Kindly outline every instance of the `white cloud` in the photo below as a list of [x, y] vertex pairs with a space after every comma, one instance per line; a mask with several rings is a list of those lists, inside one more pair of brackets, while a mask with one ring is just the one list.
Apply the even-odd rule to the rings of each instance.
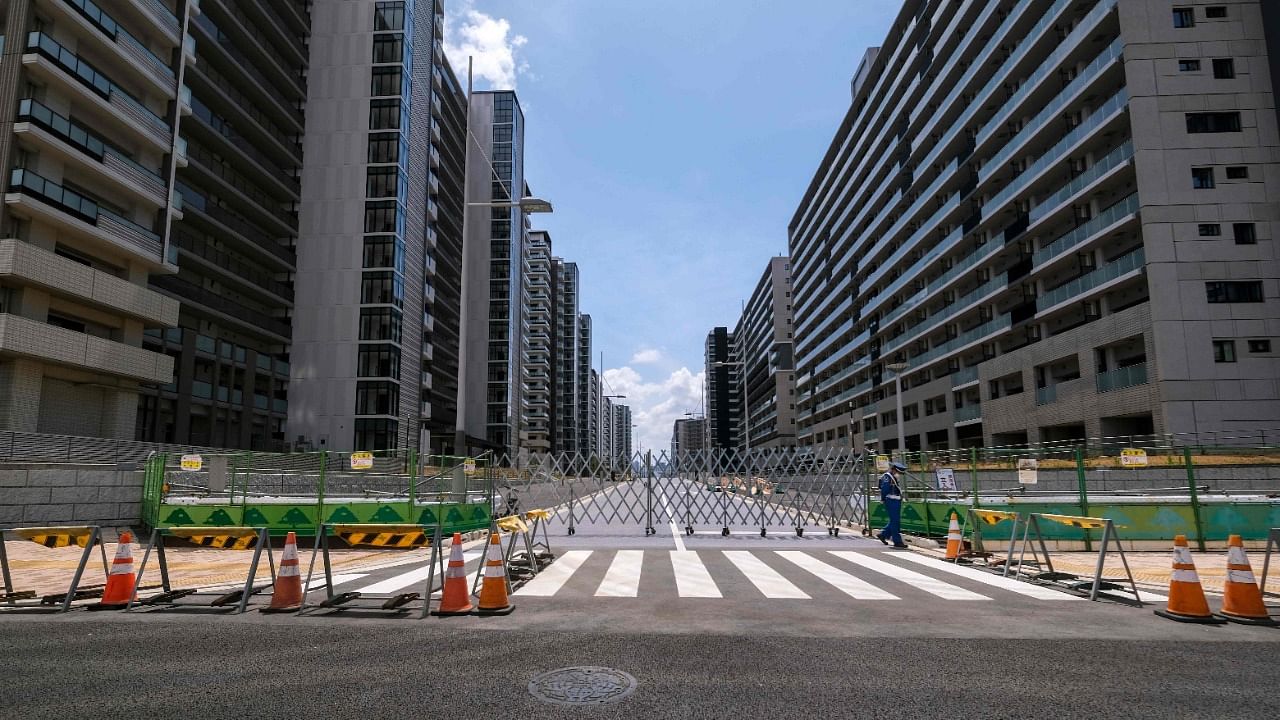
[[444, 48], [459, 78], [465, 78], [468, 57], [473, 57], [473, 70], [476, 80], [487, 82], [491, 89], [516, 89], [517, 76], [529, 74], [529, 66], [518, 50], [528, 42], [525, 36], [511, 33], [511, 23], [504, 18], [497, 18], [475, 9], [471, 2], [463, 2], [456, 12], [450, 12], [447, 19]]
[[664, 356], [660, 350], [652, 348], [644, 348], [636, 352], [631, 359], [629, 363], [636, 364], [656, 364], [663, 360]]
[[619, 401], [631, 407], [633, 423], [637, 426], [634, 433], [633, 452], [640, 452], [642, 448], [657, 453], [669, 453], [672, 424], [687, 412], [701, 413], [704, 376], [703, 372], [693, 373], [683, 366], [660, 381], [647, 381], [632, 367], [605, 369], [604, 377], [608, 388], [612, 393], [625, 394], [628, 399]]

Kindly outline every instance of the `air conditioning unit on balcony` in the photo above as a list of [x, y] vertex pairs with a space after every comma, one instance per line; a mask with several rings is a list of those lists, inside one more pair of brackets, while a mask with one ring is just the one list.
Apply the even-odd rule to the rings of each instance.
[[1026, 338], [1028, 342], [1035, 342], [1042, 339], [1041, 326], [1032, 324], [1026, 327], [1025, 331], [1026, 333]]
[[1097, 264], [1096, 257], [1093, 253], [1089, 252], [1078, 253], [1078, 260], [1081, 271], [1088, 271], [1096, 268]]
[[984, 360], [996, 357], [997, 352], [995, 343], [987, 342], [989, 343], [983, 343], [981, 347]]
[[961, 368], [961, 362], [960, 358], [953, 357], [949, 359], [947, 365], [949, 374], [950, 373], [958, 372]]
[[1093, 320], [1101, 317], [1100, 303], [1097, 301], [1087, 301], [1083, 303], [1084, 316], [1088, 320]]

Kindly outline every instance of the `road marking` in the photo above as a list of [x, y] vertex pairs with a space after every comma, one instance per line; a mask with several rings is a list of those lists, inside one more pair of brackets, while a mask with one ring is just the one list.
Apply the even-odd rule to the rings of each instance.
[[1043, 600], [1079, 600], [1079, 597], [1054, 589], [1029, 583], [967, 567], [944, 562], [922, 556], [909, 552], [894, 553], [893, 557], [928, 566], [935, 570], [959, 576], [1016, 593]]
[[[332, 584], [335, 586], [346, 583], [355, 581], [367, 576], [369, 573], [352, 573], [350, 574], [337, 574], [332, 576]], [[323, 589], [326, 585], [323, 576], [323, 572], [317, 578], [313, 578], [311, 583], [309, 583], [305, 589], [309, 592], [313, 590]]]
[[669, 518], [669, 524], [677, 551], [682, 552], [686, 550], [680, 531], [674, 520], [674, 513], [668, 501], [665, 491], [660, 494], [660, 498]]
[[[404, 588], [424, 584], [431, 572], [431, 565], [429, 561], [422, 566], [409, 571], [358, 589], [361, 594], [372, 594], [393, 593]], [[477, 551], [463, 553], [464, 562], [473, 561], [481, 557], [482, 553]], [[437, 568], [435, 575], [443, 582], [442, 572]]]
[[677, 592], [680, 597], [703, 598], [719, 598], [723, 597], [697, 553], [693, 551], [670, 551], [671, 560], [677, 586]]
[[844, 593], [856, 599], [879, 600], [895, 600], [900, 598], [874, 586], [859, 578], [810, 556], [802, 551], [775, 551], [779, 556], [808, 571]]
[[830, 554], [913, 586], [938, 597], [951, 600], [989, 600], [992, 598], [941, 581], [926, 575], [852, 551], [828, 551]]
[[637, 597], [643, 557], [643, 550], [618, 550], [604, 579], [595, 593], [597, 597]]
[[514, 593], [514, 595], [548, 597], [555, 595], [594, 551], [588, 550], [576, 550], [566, 552], [548, 567], [542, 570], [532, 579]]
[[747, 551], [723, 550], [723, 554], [729, 559], [766, 598], [810, 599], [809, 595], [804, 592], [753, 554]]

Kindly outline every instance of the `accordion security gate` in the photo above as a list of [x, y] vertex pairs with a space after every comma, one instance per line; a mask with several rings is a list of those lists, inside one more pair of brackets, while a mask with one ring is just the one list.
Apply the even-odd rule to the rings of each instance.
[[789, 532], [822, 531], [838, 536], [839, 529], [865, 525], [870, 478], [859, 456], [846, 450], [797, 451], [793, 449], [765, 450], [746, 453], [717, 451], [645, 454], [610, 459], [592, 456], [533, 454], [494, 460], [495, 515], [545, 507], [554, 512], [550, 527], [570, 534], [695, 533]]

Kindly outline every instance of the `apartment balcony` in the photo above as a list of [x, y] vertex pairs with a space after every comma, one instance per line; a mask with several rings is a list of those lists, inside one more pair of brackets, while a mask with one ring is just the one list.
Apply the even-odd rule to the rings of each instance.
[[288, 319], [277, 318], [237, 302], [218, 292], [211, 291], [175, 276], [153, 276], [150, 281], [152, 286], [180, 299], [185, 306], [191, 306], [193, 310], [215, 314], [225, 321], [260, 336], [264, 335], [278, 342], [287, 343], [291, 336], [291, 328]]
[[149, 324], [170, 327], [177, 326], [179, 302], [153, 291], [104, 272], [62, 257], [40, 247], [14, 239], [1, 239], [0, 244], [0, 278], [17, 283], [42, 287], [56, 294], [135, 317]]
[[283, 87], [292, 92], [294, 97], [305, 98], [306, 94], [302, 79], [287, 63], [282, 61], [282, 54], [291, 55], [292, 67], [301, 68], [307, 60], [293, 33], [287, 33], [282, 37], [270, 37], [260, 27], [263, 23], [261, 18], [251, 18], [244, 11], [241, 5], [252, 5], [234, 0], [206, 0], [205, 16], [216, 14], [218, 18], [217, 30], [235, 34], [248, 41], [232, 45], [228, 51], [231, 55], [252, 61], [256, 71], [269, 76], [270, 85]]
[[10, 174], [5, 203], [22, 215], [38, 217], [62, 229], [96, 242], [111, 255], [118, 256], [122, 254], [146, 263], [156, 272], [171, 272], [175, 269], [164, 261], [162, 240], [159, 235], [129, 220], [99, 207], [94, 201], [25, 169], [15, 168]]
[[216, 114], [205, 104], [197, 98], [192, 100], [192, 114], [199, 122], [184, 123], [183, 134], [192, 134], [194, 139], [207, 145], [218, 146], [222, 156], [242, 160], [238, 164], [254, 174], [254, 180], [269, 185], [277, 194], [296, 201], [300, 195], [300, 183], [275, 159], [267, 156], [252, 142], [239, 134], [225, 118]]
[[429, 150], [429, 163], [432, 168], [439, 168], [441, 163], [440, 155], [438, 149], [433, 145]]
[[279, 235], [292, 235], [295, 231], [297, 220], [283, 209], [288, 201], [271, 195], [229, 163], [225, 162], [197, 142], [192, 142], [188, 144], [189, 171], [200, 175], [200, 184], [207, 184], [216, 189], [219, 195], [232, 203], [244, 214], [261, 220], [266, 224], [273, 225]]
[[[214, 246], [211, 242], [189, 231], [182, 225], [177, 225], [172, 229], [170, 243], [180, 249], [194, 264], [218, 271], [222, 282], [236, 285], [242, 289], [261, 297], [264, 301], [275, 304], [292, 305], [294, 291], [290, 284], [276, 280], [270, 272], [265, 271], [259, 266], [244, 262], [231, 254]], [[184, 267], [191, 263], [183, 262]]]
[[1145, 254], [1143, 248], [1140, 247], [1092, 271], [1046, 292], [1036, 299], [1037, 316], [1046, 313], [1066, 303], [1073, 303], [1141, 274], [1145, 266]]
[[430, 124], [430, 138], [433, 143], [442, 143], [442, 133], [439, 121], [437, 121]]
[[[192, 20], [191, 26], [203, 35], [197, 38], [206, 54], [219, 57], [221, 67], [236, 67], [247, 88], [257, 99], [256, 105], [269, 108], [272, 116], [287, 123], [294, 132], [301, 132], [303, 128], [302, 113], [288, 102], [284, 92], [260, 69], [258, 62], [246, 56], [212, 20], [203, 15]], [[285, 83], [286, 89], [291, 90], [299, 98], [305, 98], [305, 93], [296, 79]]]
[[238, 240], [246, 248], [257, 252], [264, 261], [272, 263], [281, 270], [293, 270], [296, 264], [296, 258], [292, 249], [278, 242], [263, 232], [259, 227], [233, 212], [218, 205], [209, 203], [206, 197], [190, 187], [183, 186], [178, 189], [182, 196], [185, 210], [212, 230]]
[[951, 386], [953, 390], [969, 386], [978, 382], [979, 376], [978, 366], [972, 366], [959, 370], [951, 375]]
[[[97, 4], [88, 0], [61, 0], [50, 4], [51, 9], [61, 12], [63, 18], [85, 35], [103, 39], [112, 64], [117, 72], [134, 74], [137, 78], [151, 86], [152, 90], [167, 97], [173, 97], [175, 74], [170, 64], [155, 53], [141, 40], [129, 32], [111, 15], [106, 12]], [[178, 44], [175, 37], [174, 46]]]
[[955, 409], [953, 413], [953, 419], [956, 425], [968, 424], [976, 421], [980, 421], [982, 417], [982, 409], [981, 404], [975, 403]]
[[430, 222], [434, 222], [438, 221], [439, 215], [439, 204], [433, 199], [428, 196], [426, 204], [426, 210], [427, 218]]
[[1104, 393], [1131, 387], [1148, 384], [1147, 366], [1145, 362], [1110, 371], [1098, 373], [1096, 377], [1096, 385], [1098, 393]]
[[181, 29], [181, 24], [171, 9], [159, 0], [121, 0], [122, 11], [130, 12], [148, 25], [149, 30], [169, 41], [173, 46], [177, 46]]
[[291, 27], [282, 13], [281, 6], [290, 4], [286, 2], [271, 2], [269, 3], [233, 3], [236, 9], [253, 13], [256, 17], [248, 21], [251, 27], [262, 27], [269, 28], [271, 41], [268, 46], [285, 52], [296, 67], [305, 66], [308, 60], [307, 49], [301, 38], [301, 33]]
[[165, 180], [157, 173], [143, 166], [102, 142], [86, 128], [31, 99], [21, 99], [13, 130], [20, 138], [25, 137], [42, 149], [57, 155], [78, 168], [83, 168], [108, 185], [126, 190], [139, 199], [157, 208], [165, 207], [167, 193]]
[[185, 76], [188, 83], [195, 86], [195, 94], [200, 101], [214, 108], [219, 113], [229, 117], [237, 132], [249, 135], [262, 146], [270, 149], [281, 165], [300, 165], [302, 156], [300, 135], [288, 133], [254, 100], [243, 91], [241, 84], [228, 78], [206, 64], [188, 68]]
[[31, 31], [27, 36], [22, 64], [40, 80], [62, 86], [101, 111], [101, 120], [110, 124], [116, 132], [135, 135], [153, 144], [166, 153], [171, 149], [172, 131], [167, 121], [146, 107], [141, 101], [124, 91], [98, 69], [45, 34]]
[[12, 314], [0, 313], [0, 353], [19, 355], [147, 383], [168, 384], [173, 381], [173, 358], [165, 354], [47, 324]]
[[1134, 193], [1104, 210], [1095, 217], [1066, 233], [1033, 253], [1032, 258], [1033, 266], [1039, 269], [1087, 246], [1099, 237], [1109, 234], [1119, 227], [1137, 219], [1139, 211], [1139, 197]]

